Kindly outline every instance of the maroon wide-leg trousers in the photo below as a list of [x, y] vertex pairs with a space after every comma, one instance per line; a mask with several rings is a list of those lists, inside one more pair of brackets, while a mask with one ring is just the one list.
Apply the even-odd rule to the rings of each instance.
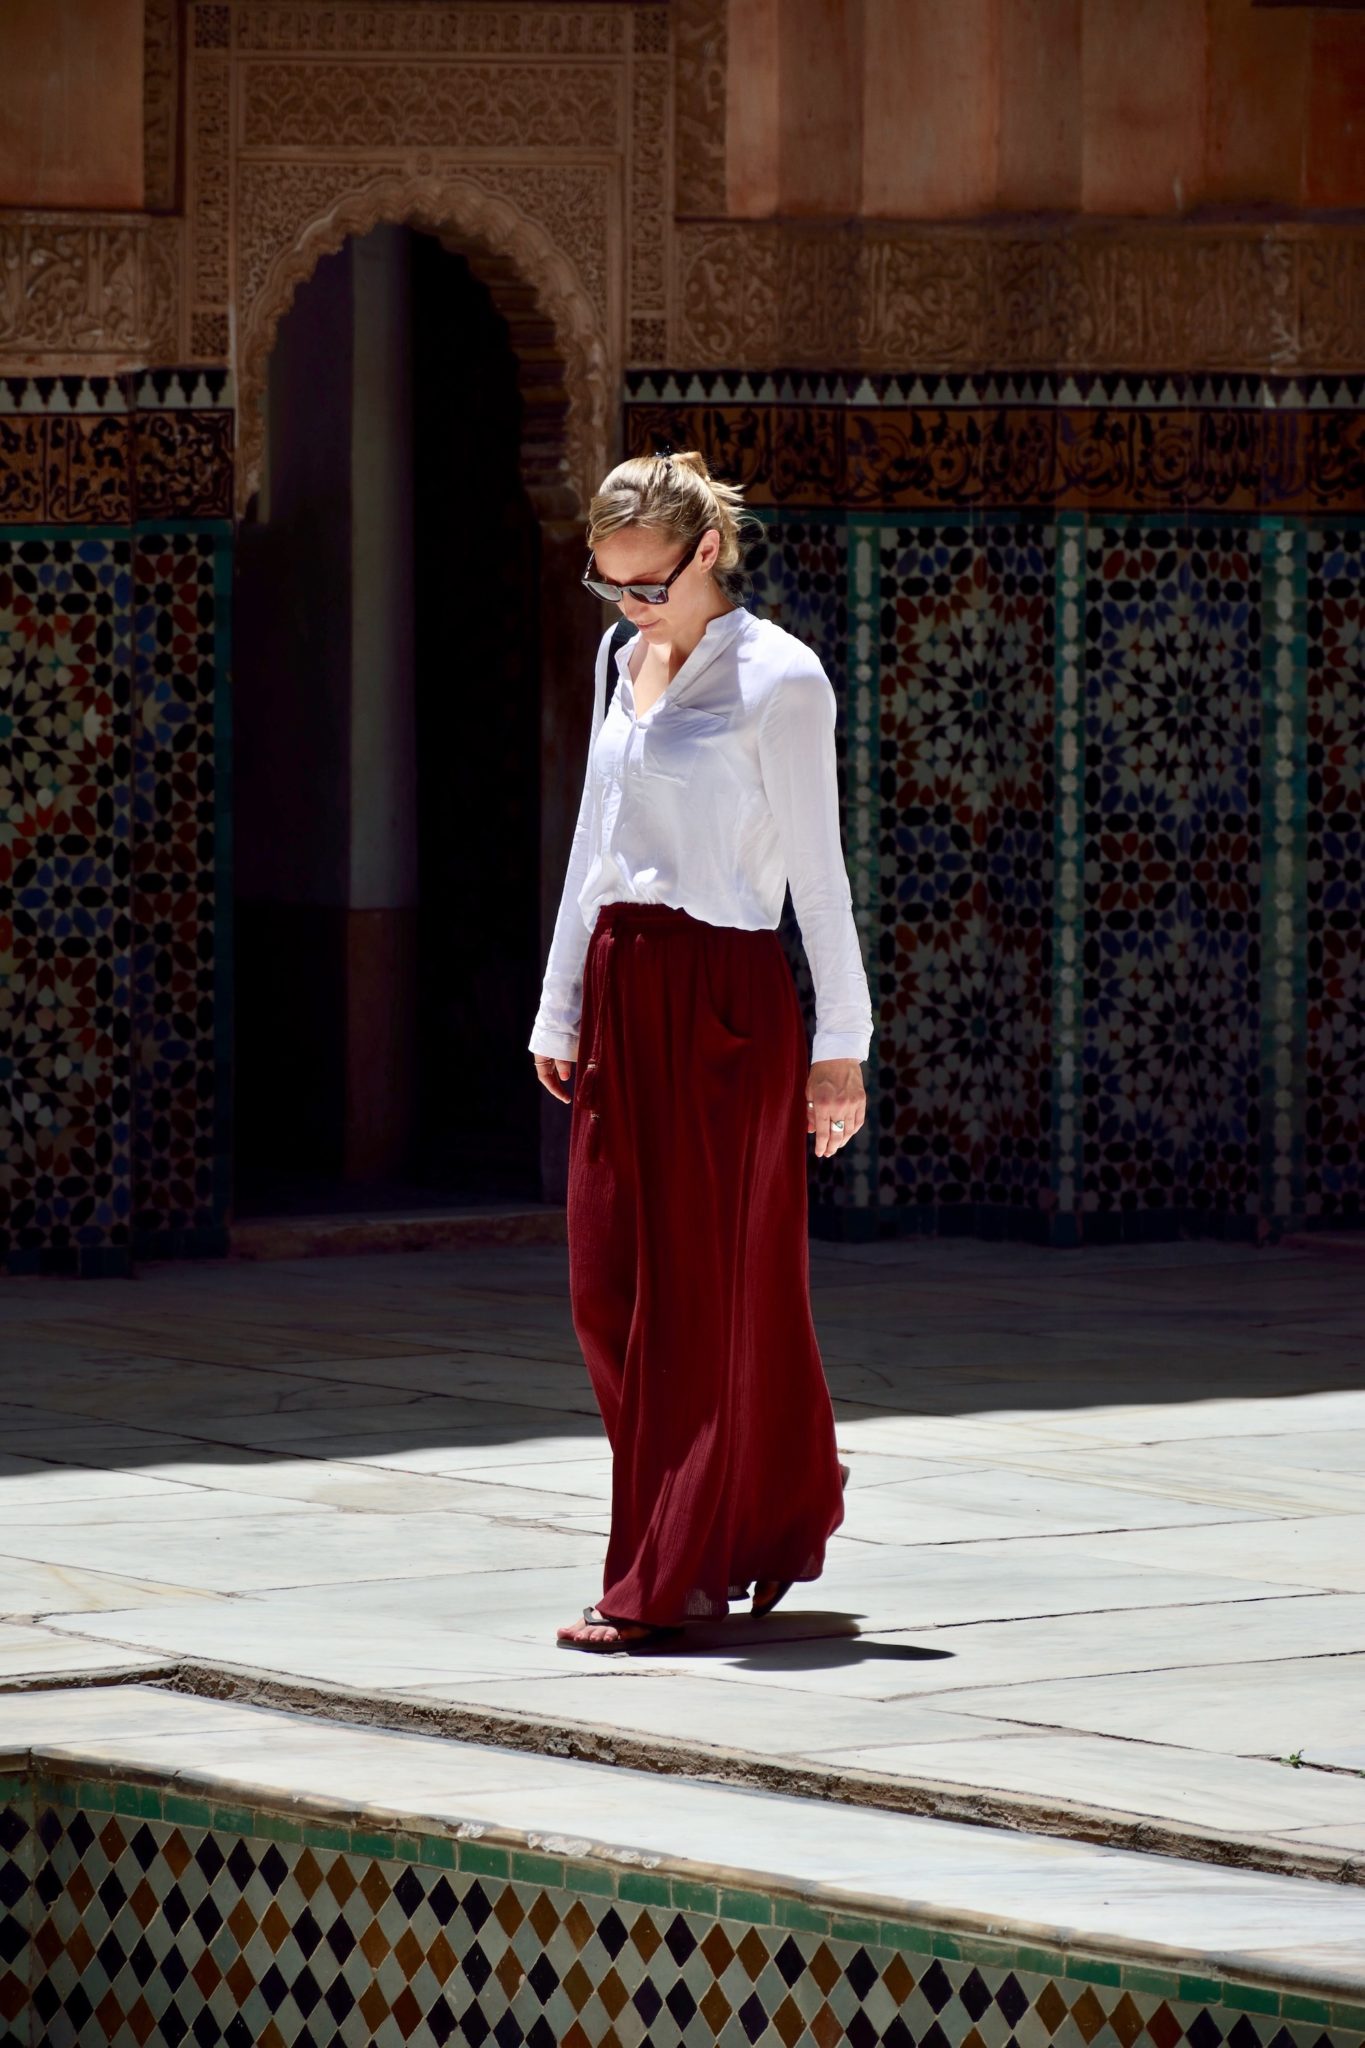
[[613, 1452], [611, 1532], [599, 1610], [610, 1617], [659, 1624], [723, 1613], [754, 1579], [815, 1579], [843, 1511], [832, 1411], [810, 1309], [806, 1197], [806, 1033], [793, 977], [777, 932], [710, 925], [668, 905], [615, 902], [600, 907], [588, 946], [571, 1122], [567, 1222], [572, 1316]]

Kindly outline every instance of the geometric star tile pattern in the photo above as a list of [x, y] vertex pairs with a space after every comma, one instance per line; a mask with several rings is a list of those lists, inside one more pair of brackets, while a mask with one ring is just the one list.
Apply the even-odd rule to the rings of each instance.
[[[1274, 1220], [1361, 1220], [1365, 1176], [1365, 540], [1346, 526], [1309, 536], [1306, 594], [1293, 590], [1287, 690], [1267, 631], [1301, 554], [1276, 554], [1285, 521], [1068, 515], [1078, 565], [1074, 592], [1058, 589], [1059, 524], [1044, 516], [763, 512], [763, 536], [749, 548], [750, 602], [815, 645], [834, 685], [845, 846], [858, 914], [861, 844], [873, 846], [865, 957], [874, 1004], [867, 1151], [811, 1164], [811, 1208], [841, 1212], [846, 1226], [960, 1229], [1078, 1242], [1202, 1232], [1252, 1237]], [[866, 533], [878, 541], [869, 653], [879, 728], [868, 769], [849, 742], [860, 653], [849, 566]], [[1057, 1118], [1071, 1113], [1059, 1069], [1054, 952], [1059, 941], [1076, 962], [1076, 1176], [1057, 1154]], [[1059, 780], [1076, 791], [1075, 889], [1057, 865]], [[814, 998], [789, 903], [782, 926], [810, 1027]], [[1277, 1029], [1290, 1049], [1294, 1108], [1286, 1113]]]
[[126, 1271], [134, 1242], [146, 1249], [209, 1249], [224, 1222], [227, 965], [216, 936], [222, 860], [221, 639], [229, 541], [222, 529], [132, 536], [55, 529], [0, 538], [0, 1258], [12, 1270]]
[[133, 1123], [134, 1231], [139, 1247], [150, 1253], [211, 1248], [222, 1227], [228, 1147], [229, 1065], [225, 1039], [230, 1009], [222, 933], [223, 841], [222, 786], [227, 740], [220, 670], [229, 552], [222, 535], [202, 530], [139, 533], [133, 558], [137, 712], [133, 759]]
[[[1358, 491], [1331, 452], [1336, 415], [1279, 393], [1275, 435], [1304, 458], [1294, 503], [1265, 514], [1259, 415], [1247, 394], [1192, 382], [1155, 439], [1131, 393], [1091, 378], [1083, 400], [1041, 381], [948, 380], [929, 400], [837, 376], [726, 399], [722, 372], [707, 406], [627, 402], [627, 443], [655, 426], [746, 477], [761, 528], [747, 552], [748, 600], [815, 647], [837, 692], [836, 746], [852, 897], [875, 1007], [866, 1128], [833, 1158], [809, 1163], [812, 1222], [849, 1235], [927, 1228], [1075, 1241], [1207, 1231], [1251, 1237], [1285, 1221], [1357, 1226], [1365, 1215], [1365, 552]], [[9, 380], [27, 427], [5, 459], [27, 465], [24, 503], [71, 524], [10, 526], [0, 538], [0, 1270], [127, 1271], [133, 1254], [223, 1249], [230, 1178], [230, 944], [224, 915], [231, 799], [227, 672], [232, 416], [222, 388], [182, 390], [167, 372], [139, 415], [122, 384], [98, 415], [72, 414], [57, 380]], [[781, 926], [809, 1029], [814, 995], [789, 902]]]
[[1309, 1024], [1304, 1144], [1307, 1214], [1339, 1223], [1365, 1220], [1365, 532], [1343, 528], [1310, 530], [1307, 538], [1306, 733], [1308, 751], [1306, 805], [1306, 1006]]
[[113, 536], [0, 538], [0, 1092], [0, 1233], [19, 1246], [118, 1248], [128, 1244], [131, 1201], [130, 1085], [131, 1079], [131, 543]]

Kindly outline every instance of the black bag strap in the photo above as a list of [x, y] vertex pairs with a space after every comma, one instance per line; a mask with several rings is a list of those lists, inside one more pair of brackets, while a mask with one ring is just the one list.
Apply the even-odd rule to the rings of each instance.
[[614, 627], [608, 652], [608, 677], [604, 713], [610, 706], [618, 678], [616, 657], [620, 648], [629, 640], [637, 634], [638, 630], [629, 620], [622, 618]]

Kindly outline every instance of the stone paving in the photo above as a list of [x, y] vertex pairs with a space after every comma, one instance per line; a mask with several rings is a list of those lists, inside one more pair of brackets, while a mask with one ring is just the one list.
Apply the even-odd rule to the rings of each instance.
[[210, 1262], [145, 1266], [133, 1282], [10, 1281], [0, 1294], [0, 1688], [198, 1665], [366, 1698], [380, 1720], [435, 1709], [621, 1737], [632, 1761], [758, 1758], [790, 1775], [842, 1773], [862, 1797], [944, 1786], [1021, 1825], [1054, 1808], [1250, 1842], [1345, 1864], [1365, 1850], [1365, 1264], [1304, 1249], [1182, 1244], [1074, 1252], [927, 1240], [811, 1249], [815, 1315], [853, 1480], [826, 1574], [766, 1621], [713, 1624], [652, 1657], [595, 1659], [556, 1648], [552, 1631], [596, 1594], [607, 1519], [608, 1458], [568, 1317], [564, 1248], [523, 1246], [246, 1265]]

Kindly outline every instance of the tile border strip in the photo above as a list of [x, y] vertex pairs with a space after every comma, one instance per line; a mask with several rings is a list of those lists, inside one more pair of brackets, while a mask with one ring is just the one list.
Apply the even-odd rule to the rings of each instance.
[[1288, 1985], [1282, 1972], [1228, 1976], [1172, 1967], [1165, 1954], [1140, 1943], [1115, 1943], [1108, 1955], [1056, 1945], [1043, 1930], [1023, 1927], [1013, 1936], [998, 1934], [982, 1916], [945, 1912], [936, 1925], [874, 1896], [835, 1902], [761, 1873], [721, 1871], [646, 1855], [570, 1853], [579, 1843], [481, 1824], [440, 1833], [367, 1818], [353, 1821], [282, 1810], [243, 1791], [241, 1804], [164, 1788], [162, 1782], [123, 1776], [81, 1775], [92, 1767], [73, 1757], [68, 1771], [50, 1761], [19, 1776], [0, 1776], [0, 1799], [13, 1806], [30, 1801], [62, 1809], [149, 1821], [512, 1882], [549, 1886], [586, 1895], [897, 1949], [911, 1953], [1107, 1986], [1270, 2017], [1332, 2026], [1365, 2037], [1365, 1997], [1358, 2002], [1307, 1974]]
[[1261, 1198], [1261, 1227], [1302, 1224], [1305, 1204], [1306, 946], [1307, 676], [1306, 672], [1307, 536], [1303, 526], [1269, 516], [1261, 521], [1263, 594], [1261, 756]]
[[1257, 375], [1200, 371], [978, 371], [925, 368], [901, 373], [774, 366], [770, 369], [714, 368], [628, 368], [621, 389], [621, 404], [740, 403], [888, 407], [993, 405], [1125, 409], [1187, 407], [1227, 409], [1339, 411], [1365, 409], [1365, 375]]
[[848, 849], [854, 919], [859, 934], [872, 1003], [873, 1031], [864, 1078], [867, 1100], [864, 1127], [852, 1145], [852, 1204], [859, 1209], [875, 1208], [879, 1202], [880, 1072], [879, 929], [878, 925], [880, 868], [877, 787], [880, 739], [880, 524], [849, 520], [845, 537], [848, 644], [845, 700], [848, 828], [854, 844]]
[[1055, 609], [1054, 777], [1052, 947], [1052, 1047], [1050, 1065], [1052, 1092], [1052, 1243], [1075, 1247], [1081, 1240], [1084, 1181], [1083, 1044], [1085, 684], [1082, 625], [1086, 563], [1086, 516], [1070, 512], [1057, 519]]

